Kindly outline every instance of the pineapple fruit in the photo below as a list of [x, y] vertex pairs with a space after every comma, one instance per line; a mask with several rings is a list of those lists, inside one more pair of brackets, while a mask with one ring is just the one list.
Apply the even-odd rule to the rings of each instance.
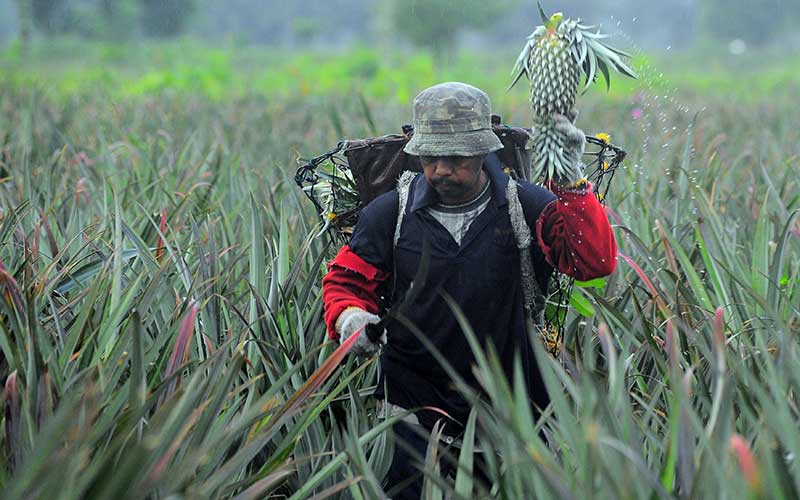
[[533, 179], [540, 179], [544, 182], [553, 179], [578, 179], [582, 177], [580, 162], [565, 153], [566, 137], [557, 129], [552, 114], [575, 116], [574, 106], [581, 77], [585, 76], [584, 93], [595, 80], [599, 70], [610, 87], [609, 67], [629, 77], [637, 78], [633, 71], [622, 59], [631, 57], [626, 53], [612, 47], [601, 41], [609, 36], [592, 31], [594, 26], [583, 25], [579, 19], [564, 18], [562, 13], [557, 13], [547, 18], [540, 4], [539, 9], [544, 25], [537, 27], [529, 37], [515, 64], [512, 75], [516, 75], [511, 87], [524, 75], [530, 80], [530, 101], [534, 119], [532, 140], [533, 146]]

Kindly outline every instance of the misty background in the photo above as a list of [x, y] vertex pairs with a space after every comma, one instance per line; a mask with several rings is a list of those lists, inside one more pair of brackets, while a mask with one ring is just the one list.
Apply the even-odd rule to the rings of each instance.
[[[490, 4], [482, 0], [309, 0], [293, 2], [282, 0], [0, 0], [0, 44], [26, 43], [48, 37], [66, 36], [118, 42], [150, 38], [188, 37], [235, 45], [260, 45], [280, 48], [337, 50], [359, 45], [390, 45], [398, 47], [421, 47], [445, 55], [456, 50], [514, 46], [540, 22], [535, 1], [526, 0], [498, 0]], [[765, 46], [785, 48], [790, 54], [800, 49], [800, 0], [560, 0], [542, 2], [548, 14], [560, 9], [568, 16], [578, 16], [596, 24], [612, 35], [629, 37], [628, 43], [649, 51], [681, 50], [700, 45], [719, 44], [726, 46], [734, 53]]]

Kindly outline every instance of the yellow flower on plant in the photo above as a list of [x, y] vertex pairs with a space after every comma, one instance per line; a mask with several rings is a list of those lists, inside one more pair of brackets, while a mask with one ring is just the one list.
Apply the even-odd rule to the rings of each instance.
[[607, 144], [610, 143], [611, 137], [608, 133], [603, 132], [596, 134], [596, 138]]
[[602, 164], [602, 168], [604, 171], [608, 169], [609, 167], [609, 163], [605, 161]]
[[337, 215], [335, 212], [329, 212], [327, 215], [327, 216], [329, 220], [333, 220], [336, 219]]

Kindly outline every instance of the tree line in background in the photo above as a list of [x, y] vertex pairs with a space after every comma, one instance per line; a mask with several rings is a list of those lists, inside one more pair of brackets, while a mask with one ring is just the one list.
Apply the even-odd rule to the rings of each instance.
[[149, 36], [166, 37], [179, 35], [184, 31], [195, 9], [195, 0], [16, 0], [21, 38], [29, 38], [34, 31], [47, 36], [71, 33], [90, 38], [101, 38], [105, 39], [124, 38], [140, 33]]
[[[18, 32], [23, 41], [36, 34], [43, 36], [70, 34], [90, 38], [121, 40], [137, 36], [170, 37], [187, 33], [213, 39], [223, 37], [238, 43], [258, 43], [288, 46], [331, 45], [404, 39], [413, 45], [427, 47], [437, 54], [446, 54], [471, 34], [480, 43], [503, 45], [511, 38], [516, 42], [540, 21], [534, 0], [500, 0], [490, 3], [479, 0], [304, 0], [300, 3], [277, 0], [0, 0], [0, 8], [16, 3]], [[587, 0], [541, 0], [546, 11], [562, 10], [568, 16], [578, 15], [591, 22], [624, 23], [620, 28], [644, 46], [689, 45], [701, 34], [726, 41], [738, 38], [754, 46], [791, 37], [800, 19], [800, 0], [618, 0], [606, 3]], [[0, 34], [8, 29], [9, 18], [0, 21]]]

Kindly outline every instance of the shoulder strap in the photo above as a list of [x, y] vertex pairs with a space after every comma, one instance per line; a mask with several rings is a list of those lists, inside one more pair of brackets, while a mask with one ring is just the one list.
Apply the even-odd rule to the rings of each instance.
[[533, 240], [530, 228], [525, 219], [522, 205], [519, 196], [517, 182], [513, 179], [509, 179], [506, 189], [506, 195], [508, 203], [509, 217], [519, 251], [521, 276], [525, 307], [529, 317], [533, 319], [535, 325], [539, 325], [543, 323], [544, 316], [545, 296], [542, 292], [536, 279], [532, 261], [531, 246]]
[[409, 171], [404, 171], [399, 178], [397, 182], [397, 187], [399, 203], [399, 207], [393, 242], [393, 246], [396, 246], [399, 240], [402, 222], [405, 214], [410, 188], [411, 183], [417, 175], [417, 172]]

